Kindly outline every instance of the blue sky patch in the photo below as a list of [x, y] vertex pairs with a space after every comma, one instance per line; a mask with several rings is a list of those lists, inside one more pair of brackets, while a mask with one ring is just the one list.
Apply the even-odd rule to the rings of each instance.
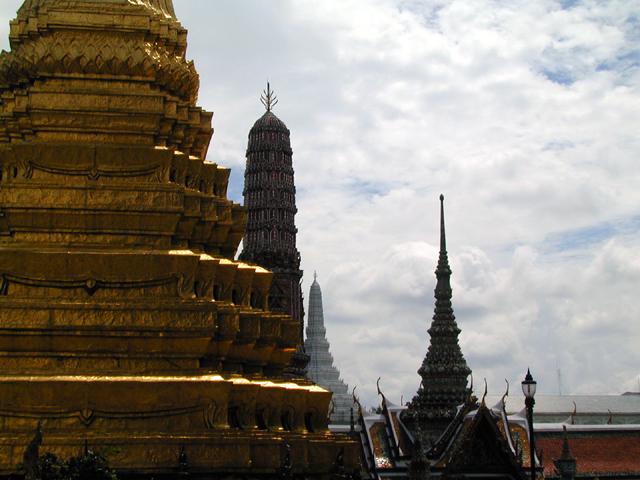
[[570, 85], [574, 83], [575, 79], [571, 72], [567, 71], [560, 71], [542, 70], [542, 74], [548, 79], [553, 82], [564, 85]]
[[555, 141], [547, 143], [542, 149], [542, 151], [560, 151], [568, 149], [575, 148], [575, 143], [567, 140], [563, 141]]
[[548, 253], [555, 252], [565, 252], [573, 250], [580, 250], [585, 249], [593, 245], [602, 243], [618, 235], [625, 235], [634, 234], [640, 231], [640, 215], [614, 222], [606, 222], [596, 225], [567, 231], [550, 233], [543, 241], [543, 250]]
[[577, 4], [581, 3], [580, 2], [580, 0], [560, 0], [560, 2], [561, 8], [566, 10], [571, 8]]

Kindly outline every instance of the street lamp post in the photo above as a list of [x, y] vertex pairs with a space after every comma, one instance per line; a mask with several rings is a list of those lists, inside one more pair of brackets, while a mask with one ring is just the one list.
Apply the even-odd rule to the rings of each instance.
[[536, 476], [535, 457], [535, 445], [533, 423], [533, 408], [535, 403], [534, 396], [535, 395], [537, 382], [532, 379], [529, 368], [527, 374], [522, 384], [522, 389], [525, 396], [525, 404], [527, 412], [527, 416], [529, 427], [530, 458], [531, 470], [531, 480], [535, 480]]

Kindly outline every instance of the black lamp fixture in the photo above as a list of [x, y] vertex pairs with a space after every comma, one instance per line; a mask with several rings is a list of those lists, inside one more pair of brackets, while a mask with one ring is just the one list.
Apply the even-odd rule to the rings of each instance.
[[536, 476], [535, 455], [535, 443], [533, 425], [533, 409], [535, 402], [534, 398], [536, 391], [537, 382], [533, 378], [528, 368], [527, 374], [522, 384], [522, 388], [525, 398], [525, 404], [527, 412], [527, 417], [529, 428], [530, 457], [531, 473], [531, 480], [535, 480]]
[[522, 389], [526, 399], [533, 399], [536, 391], [537, 382], [532, 377], [529, 368], [524, 381], [522, 383]]

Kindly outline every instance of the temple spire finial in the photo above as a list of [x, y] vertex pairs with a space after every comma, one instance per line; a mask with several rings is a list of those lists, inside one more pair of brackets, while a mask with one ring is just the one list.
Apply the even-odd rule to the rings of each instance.
[[274, 106], [279, 102], [274, 92], [270, 88], [270, 84], [267, 80], [267, 87], [261, 96], [261, 101], [264, 106], [269, 113]]
[[440, 248], [438, 264], [436, 270], [437, 283], [435, 291], [437, 299], [450, 300], [451, 298], [451, 288], [450, 284], [451, 270], [449, 265], [448, 256], [446, 245], [445, 220], [444, 211], [444, 195], [440, 194], [441, 209], [440, 216]]
[[444, 196], [442, 193], [440, 196], [441, 209], [440, 234], [440, 250], [446, 252], [446, 237], [445, 232], [444, 209]]

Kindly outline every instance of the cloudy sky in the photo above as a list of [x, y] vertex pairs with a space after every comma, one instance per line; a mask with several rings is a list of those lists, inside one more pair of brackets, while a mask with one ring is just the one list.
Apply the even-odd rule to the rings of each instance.
[[[189, 53], [202, 77], [199, 105], [213, 112], [215, 133], [207, 159], [232, 168], [230, 197], [241, 204], [247, 132], [263, 111], [259, 98], [268, 78], [280, 101], [274, 112], [290, 127], [296, 168], [298, 245], [304, 263], [306, 296], [315, 270], [323, 291], [325, 318], [332, 351], [344, 380], [356, 389], [365, 405], [377, 404], [376, 378], [390, 401], [408, 400], [420, 385], [417, 371], [428, 347], [437, 257], [440, 192], [446, 197], [448, 247], [453, 273], [454, 302], [462, 349], [478, 386], [486, 377], [491, 394], [503, 393], [506, 379], [518, 385], [529, 366], [542, 394], [620, 393], [640, 388], [640, 3], [635, 0], [287, 0], [270, 1], [173, 0], [180, 20], [189, 30]], [[8, 24], [22, 0], [2, 0], [0, 7], [0, 48], [7, 49]]]

